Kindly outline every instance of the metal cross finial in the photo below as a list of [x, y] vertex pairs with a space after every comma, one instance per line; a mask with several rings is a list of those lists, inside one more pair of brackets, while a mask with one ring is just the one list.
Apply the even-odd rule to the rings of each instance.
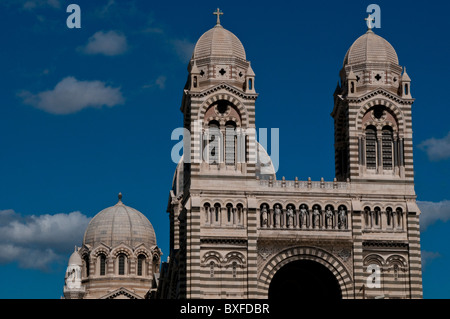
[[367, 18], [365, 18], [366, 23], [367, 21], [368, 30], [372, 30], [373, 26], [372, 27], [372, 23], [374, 20], [374, 16], [373, 18], [371, 14], [369, 14]]
[[220, 16], [223, 15], [223, 12], [219, 10], [221, 9], [217, 8], [217, 11], [213, 12], [214, 15], [217, 15], [217, 23], [215, 24], [220, 25]]

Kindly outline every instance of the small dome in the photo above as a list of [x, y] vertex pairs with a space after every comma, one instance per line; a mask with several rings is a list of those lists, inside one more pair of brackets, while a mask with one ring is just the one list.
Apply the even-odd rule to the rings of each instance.
[[108, 246], [113, 247], [123, 243], [128, 245], [134, 247], [142, 243], [149, 247], [156, 245], [156, 236], [153, 227], [148, 219], [140, 212], [133, 208], [124, 205], [121, 200], [122, 195], [119, 193], [119, 202], [113, 206], [105, 209], [98, 213], [90, 222], [86, 230], [83, 240], [83, 244], [94, 247], [102, 243]]
[[203, 34], [199, 39], [196, 44], [192, 58], [195, 59], [212, 56], [216, 57], [236, 57], [243, 60], [246, 60], [246, 54], [243, 46], [240, 40], [231, 32], [225, 29], [218, 23], [216, 26]]
[[68, 265], [71, 266], [82, 266], [82, 261], [81, 257], [76, 248], [75, 247], [75, 251], [72, 254], [69, 259]]
[[372, 30], [368, 30], [365, 34], [359, 37], [352, 45], [348, 50], [344, 59], [344, 66], [367, 62], [389, 62], [397, 65], [399, 64], [398, 57], [395, 50], [389, 42], [383, 38], [375, 34]]

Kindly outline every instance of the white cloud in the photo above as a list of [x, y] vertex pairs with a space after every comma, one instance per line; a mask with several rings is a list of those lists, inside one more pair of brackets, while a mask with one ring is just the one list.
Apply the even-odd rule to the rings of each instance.
[[49, 249], [44, 249], [28, 248], [14, 245], [10, 244], [5, 244], [1, 243], [0, 246], [0, 264], [4, 264], [14, 262], [18, 263], [19, 267], [24, 268], [33, 269], [37, 269], [45, 271], [49, 269], [50, 264], [61, 260], [62, 256], [56, 254], [53, 250]]
[[421, 251], [422, 269], [425, 270], [425, 267], [430, 264], [432, 260], [436, 259], [441, 257], [441, 254], [439, 252]]
[[98, 31], [92, 36], [88, 39], [88, 43], [83, 47], [79, 48], [81, 52], [85, 53], [90, 55], [101, 54], [109, 56], [113, 56], [122, 54], [126, 52], [128, 48], [127, 40], [125, 36], [121, 33], [114, 31], [102, 32], [104, 31]]
[[173, 39], [169, 41], [175, 51], [179, 57], [183, 62], [188, 62], [192, 56], [194, 50], [195, 44], [186, 39]]
[[23, 217], [12, 210], [2, 210], [0, 214], [0, 264], [4, 263], [17, 262], [20, 267], [44, 270], [48, 269], [53, 262], [67, 258], [72, 251], [75, 244], [80, 244], [85, 230], [90, 220], [91, 219], [79, 212], [73, 212], [68, 214], [64, 214], [44, 215]]
[[123, 103], [124, 100], [119, 88], [114, 88], [106, 86], [104, 82], [96, 81], [79, 81], [73, 77], [66, 77], [57, 84], [53, 90], [44, 91], [37, 94], [33, 94], [27, 91], [21, 91], [18, 96], [22, 98], [24, 103], [53, 114], [68, 114], [77, 112], [88, 107], [94, 107], [99, 108], [104, 105], [111, 107]]
[[149, 84], [143, 85], [142, 88], [151, 88], [156, 86], [157, 87], [162, 90], [163, 89], [165, 88], [165, 84], [167, 79], [166, 76], [162, 75], [161, 75], [153, 82]]
[[24, 2], [22, 7], [27, 10], [32, 10], [39, 7], [43, 7], [48, 6], [58, 9], [61, 7], [60, 1], [58, 0], [28, 0]]
[[450, 200], [444, 200], [439, 202], [421, 201], [416, 201], [421, 211], [420, 220], [420, 227], [423, 232], [427, 227], [433, 224], [438, 221], [446, 222], [446, 221], [450, 220]]
[[429, 159], [433, 161], [445, 160], [450, 158], [450, 131], [446, 136], [440, 139], [432, 138], [426, 140], [419, 144], [418, 147], [423, 150], [427, 153]]

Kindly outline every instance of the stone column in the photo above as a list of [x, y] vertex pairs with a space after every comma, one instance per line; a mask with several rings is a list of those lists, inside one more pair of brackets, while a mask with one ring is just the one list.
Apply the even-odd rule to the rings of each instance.
[[388, 212], [384, 211], [380, 213], [381, 217], [381, 221], [380, 226], [381, 224], [381, 229], [386, 230], [387, 228], [387, 213]]
[[382, 154], [382, 137], [377, 135], [377, 143], [376, 147], [377, 151], [377, 171], [378, 173], [382, 173], [383, 169]]

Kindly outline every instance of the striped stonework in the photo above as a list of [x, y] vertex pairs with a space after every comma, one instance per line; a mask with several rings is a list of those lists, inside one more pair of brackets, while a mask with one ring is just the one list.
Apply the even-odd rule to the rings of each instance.
[[354, 288], [352, 292], [354, 298], [358, 299], [362, 299], [361, 289], [366, 283], [366, 279], [367, 275], [363, 266], [363, 258], [362, 235], [362, 220], [361, 211], [354, 211], [352, 215], [353, 229], [354, 238], [353, 247], [353, 258], [354, 280]]
[[257, 272], [257, 249], [258, 235], [257, 231], [258, 225], [258, 218], [256, 206], [255, 198], [250, 198], [248, 202], [249, 202], [248, 218], [247, 237], [247, 245], [248, 249], [247, 253], [248, 257], [247, 276], [248, 293], [247, 297], [252, 299], [256, 298], [258, 293]]
[[224, 93], [217, 93], [213, 95], [204, 101], [197, 112], [191, 115], [198, 120], [203, 121], [206, 110], [217, 101], [222, 100], [228, 101], [238, 109], [240, 114], [242, 123], [244, 127], [248, 127], [249, 123], [248, 121], [249, 117], [248, 116], [246, 107], [241, 103], [240, 99], [231, 93], [225, 91], [221, 91]]
[[[292, 262], [307, 260], [315, 263], [307, 263], [333, 275], [338, 283], [342, 298], [422, 298], [419, 219], [420, 212], [415, 202], [413, 162], [412, 107], [414, 100], [403, 88], [411, 82], [400, 67], [395, 51], [389, 43], [370, 30], [357, 40], [347, 54], [334, 95], [334, 107], [331, 115], [334, 119], [335, 179], [331, 181], [277, 179], [273, 165], [264, 165], [259, 156], [266, 155], [258, 141], [255, 103], [258, 96], [254, 87], [254, 74], [241, 43], [234, 41], [237, 51], [224, 44], [224, 38], [209, 36], [202, 37], [188, 67], [190, 73], [184, 91], [181, 109], [184, 116], [184, 126], [191, 134], [184, 151], [189, 151], [189, 161], [186, 152], [177, 167], [168, 205], [171, 227], [171, 251], [158, 292], [160, 298], [267, 298], [270, 291], [277, 290], [277, 284], [270, 285], [277, 272]], [[228, 136], [221, 141], [218, 153], [211, 151], [217, 142], [211, 128], [220, 136], [234, 128], [246, 131], [245, 142], [240, 145]], [[209, 33], [230, 36], [220, 25]], [[245, 152], [244, 161], [237, 161], [237, 150]], [[294, 275], [288, 266], [283, 274]], [[231, 162], [220, 161], [225, 157]], [[380, 270], [374, 276], [373, 269]]]
[[411, 298], [423, 298], [422, 285], [422, 272], [421, 261], [420, 238], [420, 232], [419, 217], [415, 211], [408, 213], [409, 255], [409, 276]]
[[[365, 93], [358, 97], [354, 97], [338, 100], [332, 114], [335, 119], [335, 156], [336, 176], [341, 180], [346, 177], [353, 179], [376, 179], [381, 180], [386, 178], [390, 179], [395, 178], [406, 181], [413, 182], [414, 173], [413, 169], [411, 111], [412, 99], [404, 99], [380, 88], [369, 93]], [[369, 126], [377, 128], [377, 169], [373, 171], [367, 169], [365, 159], [366, 155], [365, 140], [365, 130]], [[383, 169], [381, 152], [382, 148], [381, 131], [385, 126], [392, 127], [394, 138], [392, 154], [393, 167], [389, 170]], [[368, 115], [374, 107], [382, 108], [390, 113], [387, 118], [373, 119]], [[349, 174], [345, 174], [345, 170], [342, 166], [342, 150], [348, 151]]]
[[342, 297], [346, 299], [353, 297], [353, 285], [351, 273], [348, 270], [339, 260], [329, 253], [322, 249], [315, 247], [296, 247], [292, 248], [289, 248], [279, 253], [268, 261], [261, 272], [258, 281], [258, 289], [259, 297], [267, 299], [270, 282], [277, 271], [282, 267], [290, 262], [301, 260], [309, 260], [314, 261], [323, 265], [329, 269], [337, 279], [342, 293]]

